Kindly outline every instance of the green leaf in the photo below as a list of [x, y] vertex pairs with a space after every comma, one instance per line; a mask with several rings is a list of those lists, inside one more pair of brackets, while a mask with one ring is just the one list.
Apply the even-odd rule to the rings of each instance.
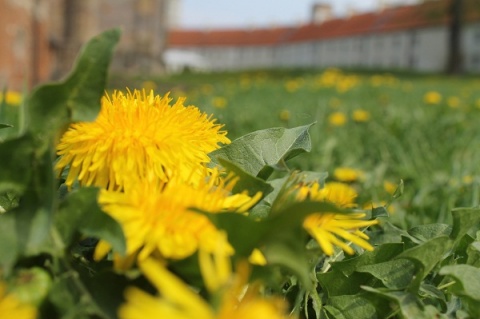
[[361, 296], [357, 295], [351, 296], [336, 296], [328, 299], [328, 302], [325, 308], [335, 319], [369, 319], [378, 317], [375, 306], [367, 299]]
[[77, 60], [73, 71], [63, 82], [43, 85], [34, 90], [27, 102], [29, 121], [29, 129], [37, 134], [53, 136], [70, 121], [90, 121], [95, 119], [100, 108], [100, 100], [104, 92], [109, 64], [113, 53], [113, 49], [120, 37], [120, 31], [116, 29], [107, 31], [92, 39], [85, 45]]
[[[398, 291], [394, 291], [388, 292], [370, 287], [366, 286], [362, 286], [362, 290], [363, 289], [376, 295], [394, 302], [396, 306], [400, 311], [402, 318], [428, 319], [435, 318], [446, 318], [436, 309], [432, 306], [428, 305], [424, 306], [418, 298], [413, 294], [408, 292]], [[395, 308], [392, 310], [396, 310]]]
[[449, 236], [452, 230], [452, 226], [447, 224], [442, 224], [436, 223], [438, 224], [419, 225], [408, 230], [408, 233], [424, 242], [436, 237], [443, 236]]
[[283, 128], [274, 128], [258, 131], [248, 134], [209, 154], [213, 161], [218, 163], [220, 158], [226, 159], [235, 164], [246, 172], [252, 175], [263, 179], [267, 179], [273, 171], [273, 169], [284, 170], [286, 161], [300, 154], [311, 150], [311, 141], [308, 131], [312, 124], [289, 129]]
[[480, 208], [458, 208], [452, 210], [453, 222], [453, 229], [449, 237], [455, 241], [455, 245], [458, 244], [461, 239], [469, 230], [480, 222]]
[[406, 250], [397, 256], [394, 260], [398, 260], [404, 258], [412, 260], [418, 263], [419, 267], [414, 283], [412, 283], [412, 287], [419, 287], [420, 283], [434, 267], [434, 266], [444, 258], [445, 258], [445, 253], [449, 250], [451, 246], [451, 242], [447, 236], [440, 236], [432, 239], [422, 244]]
[[33, 139], [29, 134], [21, 137], [6, 141], [0, 144], [0, 193], [8, 191], [13, 191], [20, 194], [24, 192], [31, 178], [32, 165], [34, 158], [34, 153], [36, 145]]
[[235, 164], [223, 158], [219, 158], [219, 163], [226, 169], [230, 172], [234, 173], [238, 178], [239, 176], [239, 181], [235, 185], [232, 191], [234, 194], [239, 193], [243, 191], [248, 191], [249, 196], [254, 196], [258, 192], [262, 192], [263, 196], [265, 196], [272, 192], [273, 188], [272, 186], [263, 180], [249, 174]]
[[329, 298], [335, 296], [349, 295], [353, 295], [359, 293], [362, 285], [368, 285], [372, 281], [372, 277], [367, 275], [364, 273], [354, 273], [346, 277], [342, 272], [332, 269], [331, 271], [324, 273], [317, 273], [317, 278], [320, 285], [327, 293]]
[[363, 266], [376, 264], [388, 261], [395, 257], [403, 251], [404, 247], [403, 243], [386, 243], [388, 244], [383, 244], [375, 248], [375, 250], [371, 252], [366, 252], [356, 257], [336, 262], [332, 264], [332, 268], [341, 271], [345, 276], [349, 276], [356, 271], [357, 268]]
[[0, 123], [0, 129], [9, 128], [13, 127], [13, 125], [8, 124]]
[[416, 267], [415, 263], [407, 259], [397, 259], [389, 261], [370, 265], [359, 266], [356, 270], [358, 272], [364, 272], [369, 273], [380, 280], [381, 280], [385, 287], [392, 289], [402, 289], [407, 288], [410, 284], [416, 272]]
[[63, 241], [67, 245], [72, 244], [75, 235], [79, 232], [84, 235], [103, 239], [110, 243], [113, 249], [121, 254], [125, 253], [125, 238], [121, 226], [111, 217], [100, 209], [97, 202], [97, 198], [98, 188], [82, 188], [69, 194], [61, 204], [58, 211], [55, 216], [55, 225]]
[[43, 269], [38, 267], [34, 267], [29, 269], [21, 269], [15, 274], [15, 278], [11, 284], [11, 291], [18, 299], [24, 303], [31, 304], [38, 306], [41, 304], [48, 294], [52, 281], [49, 273], [48, 273]]
[[0, 272], [7, 275], [14, 264], [19, 253], [18, 243], [18, 239], [17, 234], [15, 230], [15, 215], [10, 211], [0, 215]]
[[454, 277], [455, 283], [448, 289], [454, 294], [461, 297], [463, 301], [467, 304], [469, 313], [476, 318], [480, 316], [480, 309], [477, 304], [480, 302], [480, 269], [469, 265], [457, 264], [459, 265], [450, 265], [442, 267], [438, 273], [441, 275]]

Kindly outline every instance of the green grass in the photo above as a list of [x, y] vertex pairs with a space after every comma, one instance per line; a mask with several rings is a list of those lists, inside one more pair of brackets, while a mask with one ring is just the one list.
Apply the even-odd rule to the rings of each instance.
[[[398, 183], [402, 179], [405, 184], [405, 194], [393, 204], [394, 212], [391, 219], [403, 227], [436, 222], [449, 222], [449, 212], [453, 207], [478, 205], [480, 174], [480, 129], [478, 125], [480, 92], [475, 90], [480, 83], [480, 79], [471, 76], [462, 78], [451, 78], [439, 75], [421, 75], [401, 73], [395, 75], [360, 72], [340, 72], [332, 82], [333, 87], [321, 85], [322, 71], [310, 70], [276, 70], [238, 73], [187, 74], [151, 79], [142, 78], [112, 82], [113, 86], [137, 88], [144, 86], [153, 86], [160, 95], [170, 90], [173, 97], [187, 96], [187, 103], [213, 114], [229, 133], [229, 138], [234, 139], [253, 131], [277, 126], [292, 127], [316, 122], [310, 131], [313, 143], [312, 152], [299, 158], [290, 164], [292, 169], [334, 172], [335, 168], [345, 166], [363, 170], [366, 174], [366, 179], [356, 185], [361, 191], [360, 201], [382, 201], [390, 198], [383, 188], [383, 181]], [[328, 116], [336, 111], [345, 113], [348, 118], [346, 125], [337, 127], [330, 125]], [[355, 109], [366, 109], [371, 115], [369, 122], [357, 123], [350, 118]], [[429, 91], [437, 91], [443, 98], [441, 103], [434, 105], [424, 103], [424, 94]], [[336, 86], [351, 75], [355, 76], [357, 83], [345, 92], [338, 91]], [[449, 97], [457, 97], [461, 104], [456, 108], [450, 107], [447, 101]], [[228, 104], [223, 108], [215, 107], [215, 99], [219, 97], [224, 98]], [[281, 111], [288, 111], [290, 119], [281, 119]], [[288, 84], [293, 89], [287, 90]]]

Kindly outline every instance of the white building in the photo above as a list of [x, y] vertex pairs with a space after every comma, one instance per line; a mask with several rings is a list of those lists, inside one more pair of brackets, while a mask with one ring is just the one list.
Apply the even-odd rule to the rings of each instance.
[[[313, 7], [311, 23], [299, 26], [264, 29], [188, 30], [175, 30], [170, 32], [166, 50], [187, 50], [201, 56], [212, 71], [283, 67], [326, 67], [333, 66], [396, 69], [408, 69], [427, 72], [444, 71], [447, 64], [449, 35], [448, 0], [427, 1], [421, 4], [390, 8], [362, 14], [355, 14], [342, 18], [334, 18], [329, 7], [324, 5], [317, 5]], [[470, 72], [480, 72], [480, 5], [477, 0], [464, 0], [464, 23], [462, 35], [462, 56], [465, 69]]]

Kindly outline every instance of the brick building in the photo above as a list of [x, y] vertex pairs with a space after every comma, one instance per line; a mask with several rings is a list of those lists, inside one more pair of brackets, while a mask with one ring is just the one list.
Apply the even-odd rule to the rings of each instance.
[[168, 26], [174, 20], [178, 0], [0, 0], [0, 66], [0, 88], [7, 86], [11, 90], [20, 90], [24, 87], [31, 87], [47, 80], [61, 78], [70, 70], [81, 46], [93, 36], [109, 28], [118, 27], [122, 28], [122, 37], [116, 51], [112, 67], [118, 71], [127, 72], [162, 72], [164, 67], [162, 58]]

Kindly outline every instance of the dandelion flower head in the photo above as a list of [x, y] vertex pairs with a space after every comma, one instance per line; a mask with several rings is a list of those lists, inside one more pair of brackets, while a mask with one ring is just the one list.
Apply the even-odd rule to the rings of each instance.
[[337, 127], [345, 125], [347, 121], [347, 117], [346, 117], [345, 113], [341, 112], [333, 112], [328, 118], [329, 123], [333, 126], [337, 126]]
[[128, 183], [132, 176], [137, 176], [142, 179], [158, 179], [165, 182], [174, 174], [184, 174], [185, 179], [196, 168], [201, 169], [204, 163], [209, 162], [208, 153], [218, 148], [220, 143], [229, 143], [226, 132], [221, 130], [222, 126], [194, 106], [184, 106], [185, 98], [180, 98], [172, 105], [168, 94], [162, 97], [150, 92], [136, 90], [125, 94], [116, 90], [111, 96], [105, 95], [102, 99], [101, 111], [94, 122], [73, 123], [62, 137], [56, 151], [61, 157], [54, 168], [60, 172], [68, 166], [69, 172], [66, 181], [66, 186], [71, 186], [76, 179], [84, 186], [95, 186], [112, 189], [121, 189]]
[[364, 178], [364, 172], [360, 170], [348, 167], [339, 167], [335, 169], [333, 173], [333, 177], [338, 181], [343, 182], [354, 182], [358, 180], [360, 180]]
[[[154, 260], [149, 259], [140, 263], [140, 269], [159, 292], [157, 296], [151, 295], [135, 287], [129, 287], [125, 292], [126, 303], [121, 306], [118, 314], [120, 319], [167, 318], [206, 319], [260, 319], [267, 318], [276, 319], [289, 318], [286, 314], [286, 304], [280, 299], [262, 297], [259, 292], [260, 286], [255, 283], [247, 286], [248, 268], [240, 266], [236, 273], [226, 273], [225, 282], [226, 286], [224, 290], [217, 291], [221, 296], [217, 307], [214, 307], [192, 290], [183, 282]], [[215, 269], [210, 269], [212, 276], [216, 275]]]
[[[337, 246], [349, 254], [354, 254], [353, 248], [344, 241], [348, 241], [372, 252], [373, 248], [368, 242], [369, 237], [360, 230], [360, 228], [377, 224], [377, 220], [364, 220], [365, 213], [352, 213], [344, 214], [327, 212], [325, 213], [315, 213], [308, 216], [304, 221], [303, 226], [308, 233], [316, 240], [323, 251], [327, 255], [333, 255], [335, 246]], [[353, 202], [357, 196], [357, 192], [349, 185], [337, 182], [329, 182], [321, 189], [318, 183], [300, 187], [297, 196], [297, 200], [301, 201], [307, 199], [332, 203], [340, 208], [351, 208], [357, 205]]]
[[6, 285], [2, 282], [0, 282], [0, 313], [2, 319], [35, 319], [37, 316], [37, 311], [35, 307], [29, 304], [22, 303], [14, 294], [8, 293]]
[[[118, 259], [117, 268], [128, 268], [124, 261], [133, 260], [137, 254], [139, 261], [153, 255], [171, 259], [181, 259], [189, 256], [200, 248], [211, 252], [222, 239], [218, 230], [205, 214], [200, 213], [194, 209], [210, 213], [233, 212], [243, 212], [247, 210], [261, 198], [261, 192], [251, 197], [244, 193], [232, 195], [231, 191], [238, 179], [218, 176], [218, 171], [215, 170], [209, 179], [203, 179], [196, 184], [186, 183], [176, 178], [172, 178], [168, 183], [153, 181], [140, 181], [133, 187], [127, 187], [124, 192], [104, 190], [100, 192], [98, 200], [103, 210], [119, 222], [123, 229], [126, 239], [127, 246], [126, 259]], [[95, 252], [95, 258], [100, 259], [107, 253], [110, 248], [106, 242], [101, 241]], [[234, 252], [230, 247], [229, 254]]]

